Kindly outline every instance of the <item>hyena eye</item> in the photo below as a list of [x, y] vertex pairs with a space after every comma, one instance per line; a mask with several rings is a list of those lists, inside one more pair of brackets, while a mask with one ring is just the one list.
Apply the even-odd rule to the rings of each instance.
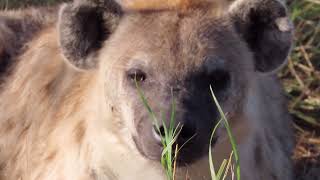
[[131, 69], [127, 72], [127, 76], [130, 81], [135, 82], [135, 81], [139, 82], [143, 82], [145, 81], [147, 77], [146, 73], [139, 69]]

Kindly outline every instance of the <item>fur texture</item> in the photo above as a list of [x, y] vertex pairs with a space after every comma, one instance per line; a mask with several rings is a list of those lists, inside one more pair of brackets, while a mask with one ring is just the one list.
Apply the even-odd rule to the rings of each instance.
[[[180, 151], [178, 160], [177, 179], [210, 179], [208, 160], [208, 148], [213, 148], [215, 160], [217, 164], [230, 155], [231, 150], [224, 127], [219, 128], [213, 147], [207, 147], [211, 131], [219, 118], [216, 108], [211, 100], [209, 86], [212, 85], [215, 93], [228, 117], [239, 147], [242, 180], [289, 180], [293, 179], [290, 156], [292, 149], [292, 135], [289, 116], [287, 112], [280, 86], [273, 72], [285, 63], [292, 44], [292, 28], [287, 18], [287, 13], [282, 3], [276, 0], [238, 0], [229, 4], [201, 6], [191, 5], [184, 9], [148, 7], [123, 9], [116, 2], [109, 0], [77, 0], [73, 3], [61, 5], [60, 10], [46, 11], [35, 9], [31, 18], [24, 19], [23, 15], [28, 14], [29, 10], [2, 13], [0, 17], [0, 36], [0, 54], [2, 86], [0, 93], [0, 180], [14, 179], [33, 180], [114, 180], [165, 179], [165, 175], [159, 162], [162, 146], [155, 136], [152, 122], [138, 94], [133, 79], [138, 76], [140, 86], [156, 114], [170, 117], [172, 98], [176, 101], [176, 122], [184, 125], [177, 142], [181, 144], [195, 134], [194, 138]], [[27, 28], [16, 31], [16, 27], [24, 27], [26, 22], [30, 24]], [[16, 16], [18, 20], [15, 26], [9, 25]]]
[[[201, 6], [210, 5], [214, 2], [210, 0], [196, 0], [198, 1], [192, 0], [169, 0], [171, 1], [163, 0], [119, 0], [125, 9], [132, 10], [167, 10], [171, 9], [180, 10], [186, 10], [190, 8], [201, 7]], [[222, 2], [221, 0], [220, 3]]]
[[14, 10], [4, 11], [0, 12], [0, 86], [1, 84], [1, 77], [5, 74], [9, 73], [10, 66], [14, 63], [17, 56], [23, 53], [26, 48], [26, 43], [31, 40], [32, 40], [35, 35], [45, 27], [54, 25], [57, 19], [57, 7], [52, 7], [48, 8], [30, 8], [22, 10]]

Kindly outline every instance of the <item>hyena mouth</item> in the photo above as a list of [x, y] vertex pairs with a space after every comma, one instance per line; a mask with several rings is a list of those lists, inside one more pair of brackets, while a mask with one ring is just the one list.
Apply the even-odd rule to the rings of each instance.
[[178, 154], [173, 153], [173, 157], [177, 156], [176, 157], [177, 166], [181, 167], [189, 165], [195, 162], [200, 159], [204, 156], [208, 154], [210, 148], [214, 148], [217, 143], [218, 137], [216, 136], [212, 138], [211, 147], [208, 146], [210, 146], [209, 143], [210, 139], [209, 139], [206, 141], [202, 140], [199, 138], [195, 137], [195, 139], [193, 140], [191, 139], [188, 143], [183, 145], [179, 145], [179, 142], [173, 144], [173, 147], [176, 147], [177, 144], [179, 149]]

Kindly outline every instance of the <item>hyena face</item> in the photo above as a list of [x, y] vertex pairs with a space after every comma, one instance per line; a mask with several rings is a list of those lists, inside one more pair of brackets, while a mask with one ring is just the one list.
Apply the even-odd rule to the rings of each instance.
[[[172, 109], [173, 98], [176, 105], [176, 114], [175, 123], [183, 126], [177, 141], [179, 146], [188, 141], [179, 154], [180, 159], [187, 162], [196, 159], [208, 151], [208, 146], [211, 132], [217, 122], [220, 118], [210, 92], [210, 84], [221, 104], [230, 113], [235, 113], [241, 105], [245, 94], [248, 75], [254, 71], [249, 50], [245, 47], [236, 33], [228, 23], [228, 19], [218, 19], [209, 11], [194, 11], [182, 15], [175, 12], [143, 13], [136, 14], [125, 17], [110, 42], [111, 46], [107, 46], [101, 57], [105, 62], [100, 68], [108, 67], [104, 70], [108, 82], [117, 79], [117, 91], [111, 96], [117, 96], [119, 100], [114, 102], [114, 106], [121, 108], [120, 112], [127, 113], [123, 117], [128, 122], [133, 122], [134, 126], [133, 137], [141, 153], [152, 159], [160, 158], [162, 148], [159, 136], [152, 120], [139, 95], [135, 82], [136, 77], [139, 86], [144, 93], [150, 105], [161, 121], [163, 115], [168, 126]], [[159, 120], [158, 125], [163, 125]]]
[[[84, 70], [99, 67], [103, 80], [108, 87], [105, 91], [107, 102], [110, 106], [121, 118], [123, 127], [131, 132], [131, 137], [140, 153], [150, 159], [160, 159], [162, 148], [159, 135], [152, 120], [139, 95], [136, 84], [138, 84], [158, 118], [158, 124], [169, 124], [173, 101], [176, 106], [176, 113], [175, 124], [183, 126], [176, 143], [180, 145], [186, 143], [179, 153], [179, 162], [183, 164], [192, 162], [198, 159], [207, 152], [211, 132], [220, 118], [210, 92], [210, 84], [224, 110], [228, 112], [228, 116], [231, 123], [236, 123], [244, 115], [246, 99], [251, 77], [256, 75], [270, 72], [282, 65], [285, 60], [291, 45], [291, 31], [285, 9], [281, 3], [275, 0], [255, 0], [245, 1], [239, 0], [230, 5], [224, 6], [222, 11], [214, 4], [209, 2], [184, 9], [164, 9], [125, 11], [114, 2], [106, 1], [98, 5], [90, 2], [74, 4], [65, 6], [61, 12], [60, 28], [61, 42], [66, 59], [77, 68]], [[87, 26], [85, 22], [91, 22], [95, 26]]]

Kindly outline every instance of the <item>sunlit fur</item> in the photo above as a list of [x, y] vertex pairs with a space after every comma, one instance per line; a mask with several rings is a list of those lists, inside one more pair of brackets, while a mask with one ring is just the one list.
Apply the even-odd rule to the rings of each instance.
[[[167, 107], [168, 103], [165, 89], [170, 81], [185, 77], [204, 64], [204, 60], [199, 58], [210, 46], [215, 53], [228, 58], [228, 68], [237, 75], [234, 82], [237, 86], [233, 90], [228, 101], [221, 102], [223, 109], [227, 112], [234, 134], [239, 145], [242, 179], [249, 180], [263, 179], [291, 180], [291, 169], [290, 152], [292, 148], [289, 120], [279, 86], [274, 75], [266, 72], [257, 72], [254, 65], [255, 61], [254, 52], [235, 28], [229, 14], [229, 8], [221, 9], [214, 6], [195, 7], [183, 12], [172, 10], [149, 12], [135, 12], [126, 14], [119, 19], [110, 35], [94, 53], [96, 68], [81, 69], [68, 61], [78, 59], [67, 59], [64, 53], [69, 50], [61, 44], [61, 27], [57, 19], [58, 12], [49, 15], [49, 20], [41, 21], [40, 25], [32, 23], [38, 29], [32, 32], [28, 39], [19, 42], [17, 46], [12, 46], [6, 38], [15, 37], [13, 31], [8, 24], [12, 17], [9, 13], [0, 17], [0, 59], [3, 52], [8, 53], [10, 49], [19, 50], [6, 57], [1, 73], [0, 94], [0, 180], [118, 180], [165, 179], [165, 174], [159, 162], [152, 160], [141, 154], [133, 138], [139, 136], [138, 141], [146, 146], [147, 133], [137, 128], [137, 117], [146, 112], [139, 98], [129, 88], [124, 79], [124, 72], [135, 63], [145, 64], [154, 69], [154, 73], [158, 75], [160, 86], [145, 92], [154, 108]], [[192, 163], [177, 170], [177, 179], [210, 179], [210, 174], [207, 154]], [[219, 139], [213, 148], [215, 161], [218, 165], [223, 158], [229, 158], [231, 150], [224, 128], [219, 128]], [[291, 46], [291, 41], [287, 41], [291, 29], [280, 28], [283, 33], [280, 37], [284, 46]], [[205, 41], [200, 41], [199, 32], [207, 32], [215, 37]], [[176, 48], [177, 37], [181, 38], [178, 51], [172, 51], [172, 47]], [[231, 6], [230, 14], [238, 14], [237, 6]], [[65, 40], [76, 39], [71, 32]], [[279, 66], [286, 61], [281, 58], [275, 65]], [[7, 29], [11, 30], [6, 37], [1, 34]], [[180, 105], [178, 101], [178, 110], [184, 110]], [[239, 0], [239, 5], [244, 6], [243, 1]], [[268, 40], [278, 36], [267, 36]], [[76, 5], [81, 6], [81, 0]], [[276, 59], [278, 54], [272, 54]], [[241, 23], [246, 24], [248, 19]], [[177, 35], [178, 28], [181, 34]], [[22, 32], [19, 37], [26, 33]]]

